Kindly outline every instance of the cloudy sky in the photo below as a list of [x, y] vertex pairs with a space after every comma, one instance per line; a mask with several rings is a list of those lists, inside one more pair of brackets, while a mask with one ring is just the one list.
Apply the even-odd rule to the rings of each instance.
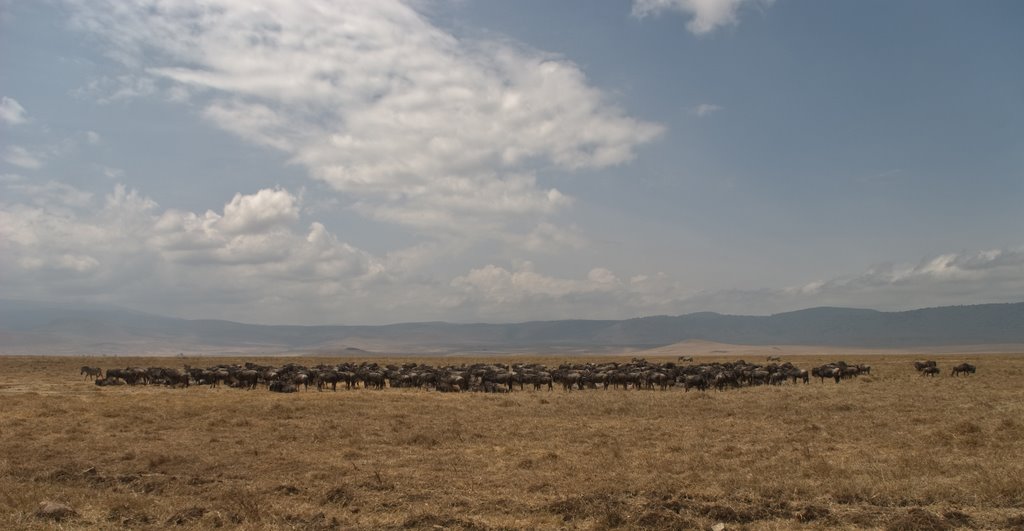
[[699, 311], [764, 314], [822, 305], [898, 310], [929, 306], [1024, 301], [1024, 3], [1016, 1], [580, 0], [1, 0], [0, 13], [0, 298], [111, 304], [168, 315], [264, 323], [371, 324], [412, 321], [497, 322], [566, 318], [620, 318]]

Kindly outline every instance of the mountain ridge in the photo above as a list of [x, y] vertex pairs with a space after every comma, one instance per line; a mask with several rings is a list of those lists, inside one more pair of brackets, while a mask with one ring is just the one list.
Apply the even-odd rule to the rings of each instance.
[[0, 354], [52, 347], [63, 352], [77, 347], [87, 351], [100, 347], [129, 350], [145, 344], [179, 345], [183, 351], [200, 346], [214, 348], [260, 348], [279, 351], [328, 350], [379, 345], [404, 352], [430, 352], [543, 348], [655, 348], [691, 339], [742, 345], [811, 345], [878, 348], [891, 347], [1024, 343], [1024, 302], [935, 307], [893, 312], [825, 306], [761, 316], [733, 315], [710, 312], [649, 316], [618, 320], [573, 319], [511, 323], [450, 323], [438, 321], [379, 325], [259, 325], [216, 319], [182, 319], [104, 305], [69, 305], [0, 299]]

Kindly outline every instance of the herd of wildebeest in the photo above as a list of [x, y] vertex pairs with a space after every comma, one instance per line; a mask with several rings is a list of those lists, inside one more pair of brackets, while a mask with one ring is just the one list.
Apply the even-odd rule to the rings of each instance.
[[[679, 362], [654, 363], [636, 357], [629, 362], [567, 363], [552, 368], [538, 363], [483, 363], [439, 366], [417, 363], [379, 365], [374, 362], [347, 362], [335, 365], [322, 364], [312, 367], [290, 362], [279, 367], [248, 362], [242, 365], [216, 365], [204, 368], [186, 366], [182, 369], [159, 367], [135, 367], [106, 369], [83, 366], [80, 374], [93, 378], [97, 386], [134, 385], [164, 385], [172, 387], [187, 387], [191, 384], [249, 389], [264, 386], [271, 391], [286, 393], [310, 389], [337, 391], [340, 384], [346, 389], [420, 388], [448, 392], [472, 391], [495, 393], [511, 392], [515, 389], [553, 390], [556, 384], [567, 391], [591, 389], [668, 389], [674, 387], [704, 391], [713, 388], [719, 391], [746, 386], [808, 383], [811, 378], [830, 379], [836, 383], [871, 372], [871, 366], [837, 361], [806, 370], [773, 356], [764, 364], [749, 363], [745, 361], [694, 363], [692, 358], [679, 357]], [[936, 361], [916, 361], [913, 366], [924, 376], [935, 376], [939, 371]], [[953, 376], [973, 374], [976, 368], [964, 362], [951, 370]]]

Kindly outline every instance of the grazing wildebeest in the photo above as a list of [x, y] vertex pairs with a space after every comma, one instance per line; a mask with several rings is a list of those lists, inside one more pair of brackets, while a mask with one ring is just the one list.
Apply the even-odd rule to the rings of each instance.
[[381, 390], [385, 388], [386, 380], [384, 373], [376, 371], [374, 372], [369, 372], [362, 375], [362, 379], [366, 387]]
[[80, 374], [85, 375], [86, 378], [101, 379], [102, 377], [102, 369], [95, 367], [82, 366]]
[[268, 387], [271, 392], [288, 393], [293, 393], [298, 391], [298, 388], [295, 384], [278, 380], [277, 380], [270, 383]]
[[925, 367], [921, 372], [921, 376], [929, 376], [933, 377], [941, 372], [937, 366], [931, 366], [929, 367]]
[[238, 372], [235, 376], [237, 380], [241, 383], [243, 388], [250, 389], [256, 389], [258, 383], [259, 373], [255, 370], [247, 369]]
[[924, 370], [929, 367], [936, 367], [937, 363], [931, 359], [927, 361], [916, 361], [913, 363], [916, 370], [920, 372]]
[[976, 367], [967, 363], [963, 363], [953, 367], [951, 374], [953, 376], [959, 376], [961, 373], [966, 374], [974, 374], [976, 371]]
[[684, 378], [683, 381], [684, 392], [688, 392], [689, 388], [696, 388], [701, 391], [706, 391], [708, 387], [708, 382], [706, 377], [702, 374], [698, 374], [694, 375], [689, 375]]
[[136, 382], [136, 378], [130, 370], [126, 369], [113, 368], [105, 370], [106, 380], [116, 379], [120, 379], [132, 386]]
[[716, 373], [714, 380], [714, 385], [717, 390], [722, 391], [728, 386], [735, 387], [739, 387], [739, 382], [735, 373], [728, 371]]
[[322, 391], [329, 385], [332, 391], [337, 391], [337, 383], [343, 379], [338, 371], [330, 370], [329, 371], [325, 371], [318, 374], [314, 378], [316, 387], [318, 391]]
[[188, 372], [178, 369], [164, 368], [160, 370], [160, 377], [166, 385], [173, 387], [180, 385], [188, 388], [190, 379]]
[[833, 378], [837, 384], [839, 383], [843, 375], [843, 368], [839, 366], [830, 364], [812, 368], [811, 374], [820, 378], [823, 383], [825, 378]]

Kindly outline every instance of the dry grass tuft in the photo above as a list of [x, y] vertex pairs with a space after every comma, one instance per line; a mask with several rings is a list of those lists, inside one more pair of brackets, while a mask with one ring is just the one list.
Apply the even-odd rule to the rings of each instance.
[[953, 528], [945, 519], [929, 511], [919, 508], [912, 508], [904, 514], [896, 517], [890, 521], [886, 527], [887, 531], [945, 531]]
[[958, 528], [973, 528], [974, 524], [972, 519], [969, 514], [963, 512], [958, 510], [946, 510], [942, 515], [951, 526]]
[[325, 505], [331, 504], [343, 507], [347, 506], [355, 500], [355, 495], [349, 487], [345, 486], [339, 486], [329, 490], [323, 498], [322, 504]]
[[471, 531], [487, 531], [489, 527], [473, 520], [449, 516], [441, 516], [431, 513], [419, 513], [408, 517], [402, 522], [401, 527], [407, 529], [449, 529]]
[[197, 506], [193, 506], [181, 510], [175, 513], [164, 522], [168, 525], [181, 526], [190, 524], [195, 522], [201, 518], [207, 513], [207, 509]]
[[1004, 525], [1006, 529], [1017, 531], [1024, 530], [1024, 514], [1020, 514], [1008, 518], [1005, 520]]

